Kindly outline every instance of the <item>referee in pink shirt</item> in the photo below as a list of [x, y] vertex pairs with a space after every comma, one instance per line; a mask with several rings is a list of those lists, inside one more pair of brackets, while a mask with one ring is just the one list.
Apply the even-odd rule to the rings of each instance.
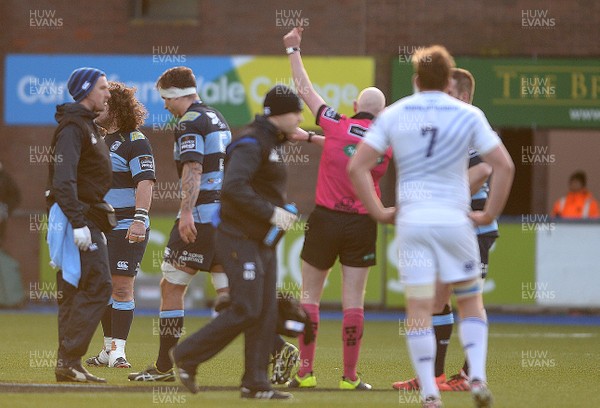
[[[349, 118], [327, 105], [323, 99], [314, 89], [302, 62], [300, 51], [302, 30], [301, 26], [290, 31], [283, 39], [291, 65], [294, 83], [300, 96], [316, 118], [316, 124], [322, 128], [325, 136], [316, 186], [316, 207], [309, 217], [302, 254], [302, 288], [304, 296], [301, 300], [314, 325], [315, 340], [307, 345], [300, 338], [300, 370], [288, 383], [289, 388], [312, 388], [317, 385], [313, 369], [319, 320], [319, 306], [325, 281], [331, 268], [339, 256], [343, 275], [343, 323], [342, 327], [344, 372], [339, 387], [346, 390], [370, 390], [372, 386], [360, 380], [357, 374], [357, 365], [363, 331], [364, 313], [364, 296], [369, 267], [376, 264], [376, 248], [377, 224], [370, 216], [357, 197], [346, 170], [349, 159], [376, 115], [385, 108], [385, 96], [378, 88], [370, 87], [363, 90], [354, 103], [355, 116]], [[375, 190], [380, 194], [378, 182], [385, 173], [391, 156], [389, 149], [372, 171]], [[314, 132], [308, 132], [307, 141], [312, 142]]]

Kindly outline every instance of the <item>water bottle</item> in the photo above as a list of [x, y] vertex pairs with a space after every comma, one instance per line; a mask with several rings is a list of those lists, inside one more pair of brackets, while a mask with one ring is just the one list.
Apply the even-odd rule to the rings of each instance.
[[[274, 224], [269, 230], [265, 236], [263, 243], [268, 246], [272, 247], [276, 246], [279, 241], [282, 237], [285, 231], [281, 229]], [[298, 215], [298, 210], [293, 203], [291, 204], [287, 204], [283, 206], [283, 209], [295, 215]]]

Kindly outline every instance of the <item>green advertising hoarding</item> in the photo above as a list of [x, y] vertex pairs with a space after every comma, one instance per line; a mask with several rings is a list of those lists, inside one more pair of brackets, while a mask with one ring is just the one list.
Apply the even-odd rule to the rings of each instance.
[[[522, 224], [500, 224], [500, 236], [490, 254], [489, 276], [484, 287], [484, 297], [487, 305], [511, 305], [534, 304], [536, 299], [523, 297], [522, 285], [535, 281], [535, 231], [522, 231]], [[397, 250], [394, 240], [394, 227], [380, 225], [377, 250], [378, 265], [370, 269], [365, 298], [365, 304], [375, 307], [397, 308], [405, 305], [403, 285], [400, 284], [397, 268]], [[278, 247], [278, 290], [302, 299], [300, 253], [303, 246], [305, 223], [297, 223], [283, 238]], [[161, 273], [160, 267], [164, 250], [175, 217], [158, 217], [152, 217], [152, 229], [147, 249], [140, 267], [144, 274], [159, 277]], [[340, 304], [342, 293], [341, 267], [337, 262], [328, 276], [321, 303]], [[50, 268], [48, 251], [44, 231], [40, 236], [41, 241], [40, 260], [40, 282], [55, 282], [55, 272]], [[214, 299], [214, 291], [208, 283], [204, 288], [204, 299]], [[156, 290], [157, 300], [160, 292]], [[203, 283], [209, 281], [202, 278]]]
[[[596, 59], [504, 59], [456, 58], [456, 66], [471, 71], [476, 81], [474, 104], [482, 109], [493, 126], [514, 127], [579, 128], [600, 128], [600, 60]], [[411, 81], [413, 69], [406, 56], [392, 61], [392, 96], [394, 101], [413, 93]]]

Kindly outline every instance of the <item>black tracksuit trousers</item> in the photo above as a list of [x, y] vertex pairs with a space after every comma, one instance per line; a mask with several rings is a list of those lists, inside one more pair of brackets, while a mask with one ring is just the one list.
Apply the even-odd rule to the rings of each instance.
[[188, 337], [175, 348], [174, 353], [176, 364], [188, 371], [195, 372], [198, 365], [214, 356], [243, 332], [245, 336], [245, 370], [241, 385], [253, 391], [271, 389], [267, 369], [275, 335], [277, 316], [276, 287], [276, 272], [277, 264], [275, 248], [270, 248], [259, 242], [234, 236], [218, 229], [215, 239], [218, 260], [222, 263], [229, 280], [232, 305], [225, 309], [213, 320], [201, 329]]

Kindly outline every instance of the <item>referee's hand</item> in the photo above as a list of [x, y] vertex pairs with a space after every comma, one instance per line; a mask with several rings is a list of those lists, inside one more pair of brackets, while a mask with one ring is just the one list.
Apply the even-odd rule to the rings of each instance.
[[191, 211], [182, 211], [180, 214], [178, 229], [181, 238], [183, 242], [187, 244], [195, 242], [197, 234], [197, 231], [194, 222], [193, 216]]
[[298, 27], [294, 28], [283, 37], [284, 46], [287, 48], [288, 47], [299, 47], [301, 42], [302, 36], [302, 31], [305, 29], [302, 27]]

